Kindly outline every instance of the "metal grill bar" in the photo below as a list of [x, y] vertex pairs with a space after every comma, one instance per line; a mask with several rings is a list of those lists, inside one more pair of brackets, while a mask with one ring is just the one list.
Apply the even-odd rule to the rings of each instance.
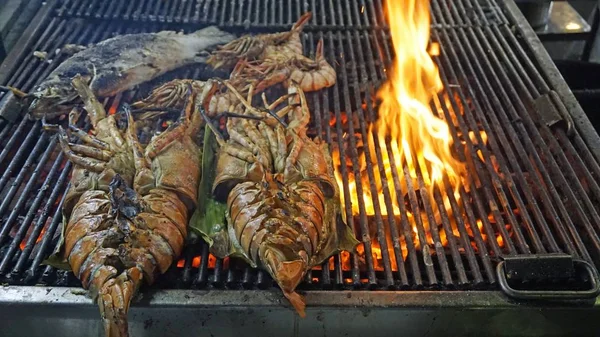
[[300, 15], [305, 12], [311, 11], [315, 14], [310, 22], [306, 27], [307, 30], [376, 29], [385, 28], [382, 11], [382, 7], [380, 1], [370, 1], [360, 0], [339, 3], [331, 0], [313, 0], [309, 1], [293, 0], [280, 1], [272, 0], [228, 0], [224, 1], [210, 0], [176, 0], [172, 1], [154, 0], [116, 0], [112, 1], [92, 0], [64, 0], [58, 7], [56, 12], [59, 17], [72, 18], [86, 18], [123, 20], [146, 23], [158, 22], [163, 23], [217, 24], [226, 27], [234, 27], [242, 29], [250, 27], [254, 29], [268, 28], [273, 29], [289, 29]]
[[[573, 253], [573, 249], [572, 245], [569, 240], [570, 239], [565, 239], [565, 233], [563, 229], [562, 230], [563, 223], [559, 224], [555, 222], [554, 224], [560, 234], [559, 236], [562, 238], [563, 242], [567, 246], [567, 250], [571, 253]], [[496, 129], [501, 129], [498, 127], [499, 125], [508, 126], [505, 128], [511, 129], [510, 123], [507, 118], [503, 119], [504, 124], [499, 124], [497, 118], [496, 120], [492, 120], [491, 124], [496, 127]], [[529, 173], [534, 173], [529, 176], [537, 180], [537, 176], [535, 172], [528, 159], [522, 161], [529, 166]], [[500, 92], [502, 93], [506, 87], [510, 88], [513, 86], [507, 86], [506, 84], [497, 86], [496, 89], [491, 89], [491, 86], [488, 85], [489, 89], [488, 94], [492, 93], [499, 88]], [[473, 38], [474, 41], [483, 41], [484, 45], [489, 41], [493, 43], [496, 42], [495, 38], [490, 38], [489, 34], [486, 39], [481, 38], [481, 34], [479, 39]], [[461, 8], [463, 2], [460, 2], [458, 7], [463, 11], [462, 13], [457, 13], [455, 9], [453, 12], [455, 18], [465, 17], [464, 15], [464, 8]], [[505, 59], [502, 65], [512, 67], [512, 65], [519, 65], [520, 63], [513, 60], [509, 60]], [[512, 78], [513, 82], [512, 83], [516, 83], [514, 81], [522, 85], [521, 78], [529, 78], [527, 77], [520, 76], [516, 76]], [[516, 99], [511, 100], [506, 97], [503, 100], [503, 102], [511, 102], [518, 101], [519, 99], [516, 94], [512, 94]], [[566, 213], [564, 209], [563, 203], [564, 202], [560, 201], [556, 203], [558, 207], [561, 208], [561, 212], [564, 214]], [[461, 42], [465, 42], [458, 45], [471, 46], [465, 36]], [[504, 56], [507, 55], [503, 52], [508, 52], [508, 55], [511, 55], [511, 49], [507, 49], [500, 53], [498, 55]], [[543, 192], [544, 200], [544, 204], [550, 204], [547, 195]], [[523, 111], [526, 119], [530, 119], [529, 114], [531, 112], [527, 112], [523, 107], [522, 111]], [[552, 179], [546, 179], [549, 184], [551, 192], [553, 190], [552, 185]], [[498, 27], [486, 27], [483, 29], [489, 30], [493, 29], [498, 31]], [[534, 127], [529, 131], [535, 135], [538, 130]], [[540, 182], [536, 181], [533, 185], [534, 189], [537, 186], [541, 186]], [[589, 258], [589, 255], [587, 255], [587, 251], [584, 250], [580, 252], [586, 257]], [[572, 222], [567, 218], [567, 224], [572, 227]], [[555, 215], [556, 214], [552, 206], [550, 209], [551, 213]], [[526, 131], [522, 131], [520, 135], [526, 135], [529, 133]], [[539, 169], [544, 170], [544, 164], [538, 166]], [[498, 79], [498, 76], [490, 76], [490, 79]], [[537, 147], [544, 151], [545, 149], [544, 145]], [[522, 146], [514, 146], [518, 150], [522, 150]], [[507, 78], [506, 77], [504, 83], [511, 83]], [[477, 61], [477, 57], [472, 57], [474, 58], [470, 62]], [[491, 48], [485, 50], [495, 50], [488, 46], [483, 47], [486, 48]], [[510, 144], [503, 140], [502, 140], [501, 144]], [[450, 42], [447, 46], [451, 46], [447, 49], [452, 49]], [[498, 111], [502, 113], [504, 109], [498, 109]], [[529, 149], [534, 148], [528, 143]], [[521, 137], [527, 140], [529, 136]], [[580, 238], [576, 237], [577, 241], [581, 242]], [[509, 153], [509, 157], [513, 157], [512, 153]], [[467, 29], [470, 30], [477, 30], [477, 28]], [[541, 222], [542, 225], [546, 225], [545, 222]], [[494, 58], [495, 53], [490, 55]], [[518, 51], [521, 47], [519, 45], [517, 49]], [[523, 153], [521, 156], [527, 158]], [[597, 164], [593, 164], [592, 167], [597, 166]], [[548, 230], [546, 227], [545, 231], [547, 234]], [[537, 162], [542, 162], [539, 158]], [[552, 219], [557, 219], [553, 215]], [[483, 52], [480, 48], [479, 53]], [[498, 61], [496, 60], [497, 64], [500, 66]], [[473, 62], [477, 65], [478, 65], [478, 62]], [[535, 150], [531, 151], [536, 154]], [[511, 36], [513, 34], [505, 34]], [[522, 177], [518, 177], [523, 181]], [[551, 194], [556, 196], [556, 193]], [[537, 159], [540, 157], [536, 155]], [[469, 64], [466, 61], [465, 64]], [[545, 157], [547, 159], [547, 153]], [[504, 27], [507, 29], [509, 27]], [[494, 99], [497, 101], [499, 99]], [[571, 230], [571, 235], [573, 232]], [[555, 246], [555, 243], [552, 244]], [[465, 35], [462, 31], [463, 35]], [[472, 52], [475, 56], [474, 52]], [[454, 38], [457, 40], [459, 39]], [[495, 103], [498, 104], [499, 102]], [[532, 104], [528, 105], [531, 106]], [[499, 130], [496, 132], [501, 131]], [[510, 112], [510, 107], [509, 110]], [[509, 149], [510, 152], [510, 148]]]
[[[392, 62], [393, 54], [380, 0], [341, 2], [322, 0], [299, 1], [249, 0], [223, 1], [209, 0], [165, 1], [153, 0], [115, 1], [85, 0], [65, 0], [58, 3], [51, 1], [34, 20], [38, 25], [32, 28], [0, 71], [0, 83], [30, 90], [68, 56], [59, 51], [66, 43], [89, 44], [119, 34], [175, 29], [194, 30], [200, 25], [218, 24], [231, 30], [276, 31], [288, 29], [305, 10], [314, 12], [303, 38], [305, 54], [313, 56], [318, 39], [324, 39], [327, 60], [336, 66], [339, 84], [326, 91], [308, 94], [313, 114], [313, 133], [325, 139], [332, 149], [340, 149], [342, 184], [345, 216], [363, 243], [363, 253], [338, 254], [308, 274], [302, 289], [366, 288], [371, 289], [460, 289], [496, 288], [495, 262], [503, 256], [555, 252], [563, 252], [592, 261], [600, 262], [600, 187], [594, 178], [600, 174], [597, 151], [588, 148], [581, 134], [547, 126], [535, 106], [539, 99], [549, 100], [558, 111], [568, 112], [538, 63], [531, 59], [528, 45], [514, 35], [511, 21], [494, 0], [432, 0], [432, 41], [441, 44], [441, 56], [435, 57], [445, 89], [432, 103], [432, 110], [448, 122], [457, 157], [468, 166], [467, 184], [459, 189], [457, 198], [447, 176], [442, 185], [430, 190], [425, 184], [427, 173], [418, 168], [414, 180], [406, 162], [397, 161], [394, 141], [381, 142], [369, 127], [377, 118], [377, 109], [373, 104], [377, 89], [386, 79], [386, 69]], [[22, 119], [12, 124], [0, 119], [0, 194], [5, 198], [0, 205], [0, 281], [15, 284], [32, 284], [79, 285], [72, 275], [40, 265], [56, 244], [60, 229], [62, 201], [71, 166], [60, 153], [55, 139], [41, 131], [40, 124]], [[181, 267], [174, 267], [157, 281], [160, 288], [270, 288], [274, 285], [268, 274], [233, 259], [215, 259], [213, 263], [205, 242], [186, 246]], [[156, 83], [152, 82], [104, 102], [113, 107], [147, 93]], [[162, 78], [207, 78], [201, 67], [190, 67]], [[52, 62], [38, 60], [31, 53], [36, 50], [47, 51]], [[367, 183], [350, 188], [350, 177], [360, 178], [363, 173]], [[383, 159], [390, 158], [391, 180], [387, 182]], [[352, 193], [362, 196], [367, 191], [373, 196], [368, 200], [359, 197], [353, 206]], [[407, 213], [423, 214], [410, 220]], [[367, 202], [374, 208], [370, 215]], [[400, 211], [394, 215], [395, 203]], [[200, 258], [197, 268], [193, 261]]]
[[[543, 126], [541, 131], [545, 134], [545, 141], [549, 143], [551, 149], [555, 146], [559, 146], [551, 132], [548, 128]], [[525, 113], [525, 109], [522, 109], [524, 119], [531, 129], [534, 127], [534, 123], [529, 114]], [[571, 167], [568, 161], [563, 161], [561, 166], [565, 166], [566, 171], [572, 171]], [[574, 175], [573, 182], [575, 186], [580, 185], [579, 180]], [[521, 81], [517, 78], [512, 79], [517, 81], [516, 83], [523, 89], [523, 85]], [[539, 136], [536, 131], [533, 134], [535, 140], [540, 141]], [[584, 192], [584, 202], [587, 198], [587, 193], [581, 189], [579, 189], [578, 193]], [[591, 214], [597, 216], [596, 211], [590, 208], [589, 210]], [[597, 163], [591, 163], [590, 167], [597, 167]], [[542, 150], [545, 150], [545, 154], [548, 155], [546, 147], [543, 147]], [[559, 130], [556, 132], [560, 135], [563, 132]], [[567, 144], [571, 141], [566, 141], [565, 144]], [[571, 188], [571, 183], [567, 187]], [[561, 152], [560, 155], [565, 156]], [[565, 170], [557, 170], [561, 172]], [[573, 154], [577, 155], [576, 153]], [[589, 208], [589, 201], [588, 206]], [[551, 166], [554, 167], [554, 165]]]

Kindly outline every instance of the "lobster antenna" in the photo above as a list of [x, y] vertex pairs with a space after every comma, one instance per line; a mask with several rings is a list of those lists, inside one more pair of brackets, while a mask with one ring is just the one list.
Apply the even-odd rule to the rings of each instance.
[[25, 98], [35, 97], [35, 95], [30, 93], [26, 93], [22, 91], [21, 90], [11, 86], [0, 86], [0, 90], [5, 91], [9, 91], [13, 93], [16, 97], [24, 99]]
[[235, 118], [246, 119], [260, 121], [264, 120], [264, 118], [257, 116], [249, 115], [245, 115], [229, 112], [224, 112], [219, 114], [218, 114], [213, 118], [215, 119], [222, 118], [220, 117]]
[[212, 124], [212, 120], [207, 116], [206, 111], [201, 107], [197, 107], [198, 111], [201, 115], [207, 124], [208, 126], [215, 135], [216, 139], [220, 146], [222, 146], [226, 143], [223, 136], [216, 127]]
[[132, 109], [130, 113], [135, 114], [147, 112], [156, 112], [175, 113], [179, 113], [182, 111], [179, 109], [164, 107], [165, 108], [158, 107], [155, 107], [151, 108], [146, 108]]
[[265, 109], [269, 115], [276, 119], [281, 125], [287, 129], [288, 126], [286, 122], [281, 119], [274, 111], [267, 109]]

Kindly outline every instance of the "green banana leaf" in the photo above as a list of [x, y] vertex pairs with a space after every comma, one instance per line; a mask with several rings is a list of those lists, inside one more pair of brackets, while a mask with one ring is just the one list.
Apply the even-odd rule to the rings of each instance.
[[207, 125], [205, 131], [202, 164], [202, 174], [198, 193], [198, 206], [191, 219], [189, 225], [192, 230], [202, 237], [209, 246], [214, 254], [219, 257], [224, 257], [229, 255], [230, 246], [226, 223], [226, 217], [227, 205], [214, 199], [212, 193], [212, 187], [215, 176], [218, 145], [215, 136]]
[[332, 198], [326, 200], [326, 206], [324, 220], [329, 222], [323, 227], [326, 234], [327, 240], [321, 248], [316, 256], [311, 261], [311, 267], [322, 263], [330, 257], [342, 251], [346, 251], [353, 252], [359, 243], [359, 242], [355, 237], [353, 231], [350, 226], [348, 226], [340, 214], [341, 209], [339, 195], [337, 192]]
[[58, 242], [54, 250], [50, 256], [46, 259], [42, 261], [41, 265], [49, 265], [55, 268], [63, 270], [71, 271], [71, 267], [67, 260], [65, 259], [63, 251], [64, 247], [65, 239], [65, 230], [67, 226], [67, 220], [63, 213], [61, 228], [61, 234]]
[[[353, 252], [359, 243], [354, 234], [353, 230], [348, 224], [344, 213], [341, 208], [340, 193], [337, 184], [334, 184], [334, 193], [333, 197], [326, 200], [326, 205], [324, 221], [328, 221], [323, 228], [325, 232], [324, 236], [328, 238], [324, 245], [319, 249], [319, 253], [312, 260], [312, 267], [322, 263], [330, 257], [342, 251], [346, 251]], [[329, 174], [333, 176], [334, 169], [329, 148], [323, 144], [321, 149], [327, 161]]]

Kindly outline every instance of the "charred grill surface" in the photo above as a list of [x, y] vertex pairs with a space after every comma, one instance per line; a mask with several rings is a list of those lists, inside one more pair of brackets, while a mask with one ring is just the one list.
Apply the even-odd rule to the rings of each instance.
[[[468, 164], [470, 189], [461, 189], [456, 199], [451, 188], [435, 189], [431, 198], [421, 197], [429, 192], [418, 173], [415, 180], [402, 164], [393, 167], [392, 179], [378, 186], [377, 180], [386, 176], [380, 165], [371, 165], [394, 153], [381, 146], [368, 148], [369, 124], [376, 120], [375, 92], [386, 79], [386, 69], [393, 57], [380, 1], [284, 1], [276, 7], [276, 1], [259, 0], [219, 1], [203, 0], [173, 1], [145, 0], [125, 1], [67, 0], [49, 1], [0, 70], [0, 82], [28, 92], [68, 56], [62, 51], [65, 44], [87, 45], [120, 34], [184, 29], [187, 33], [212, 23], [237, 34], [247, 27], [253, 32], [287, 31], [304, 11], [314, 12], [302, 36], [305, 54], [313, 58], [318, 40], [323, 37], [326, 60], [337, 70], [337, 85], [321, 92], [307, 94], [313, 114], [309, 134], [321, 136], [339, 155], [345, 213], [363, 243], [357, 254], [340, 254], [309, 273], [299, 289], [367, 288], [372, 289], [497, 289], [496, 265], [503, 256], [562, 252], [593, 262], [600, 262], [600, 198], [598, 148], [589, 147], [577, 128], [572, 127], [567, 109], [540, 65], [531, 55], [531, 46], [514, 30], [514, 22], [504, 14], [501, 0], [432, 0], [432, 41], [440, 44], [441, 55], [435, 57], [445, 88], [432, 109], [449, 122], [456, 156]], [[19, 284], [79, 285], [72, 275], [41, 264], [57, 244], [61, 227], [61, 210], [71, 168], [54, 137], [42, 131], [40, 124], [20, 117], [13, 122], [0, 118], [0, 282]], [[155, 281], [158, 288], [271, 288], [273, 284], [266, 272], [255, 270], [237, 260], [212, 258], [205, 243], [186, 246], [178, 265]], [[104, 102], [108, 111], [116, 111], [119, 104], [140, 98], [158, 84], [174, 78], [206, 79], [219, 74], [206, 72], [200, 67], [189, 67]], [[351, 194], [364, 195], [365, 189], [382, 198], [352, 201]], [[424, 212], [423, 221], [411, 224], [405, 214], [415, 211]], [[48, 51], [48, 59], [40, 60], [32, 55], [33, 51]], [[365, 177], [365, 184], [351, 184], [350, 177]], [[398, 215], [381, 210], [393, 208], [394, 201], [400, 206]], [[433, 215], [432, 208], [445, 210]]]

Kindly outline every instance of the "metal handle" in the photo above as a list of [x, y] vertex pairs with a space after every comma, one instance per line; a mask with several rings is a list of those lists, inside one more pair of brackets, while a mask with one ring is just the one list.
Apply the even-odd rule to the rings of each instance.
[[591, 289], [585, 290], [562, 290], [558, 291], [552, 290], [518, 290], [513, 288], [508, 284], [508, 280], [504, 269], [505, 261], [501, 261], [497, 266], [496, 270], [500, 286], [503, 292], [510, 297], [517, 299], [534, 299], [557, 300], [576, 300], [596, 298], [600, 293], [600, 278], [596, 269], [591, 264], [586, 261], [577, 259], [573, 259], [574, 265], [582, 265], [588, 273], [591, 285]]

